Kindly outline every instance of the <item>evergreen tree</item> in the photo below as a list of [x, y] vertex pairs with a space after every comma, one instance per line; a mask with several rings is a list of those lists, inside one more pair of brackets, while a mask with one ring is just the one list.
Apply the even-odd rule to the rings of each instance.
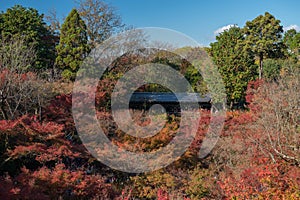
[[299, 56], [300, 52], [300, 32], [298, 32], [294, 29], [293, 29], [286, 31], [284, 35], [283, 41], [286, 46], [288, 50], [288, 53], [293, 57], [297, 58]]
[[242, 32], [240, 28], [236, 27], [233, 27], [226, 31], [225, 31], [216, 37], [217, 41], [211, 44], [211, 48], [208, 51], [214, 62], [217, 65], [219, 72], [222, 76], [225, 86], [227, 97], [227, 102], [232, 106], [236, 103], [244, 102], [245, 98], [245, 94], [247, 87], [249, 81], [255, 79], [256, 73], [256, 68], [257, 68], [254, 64], [254, 58], [249, 53], [244, 51], [243, 46], [245, 39]]
[[52, 41], [52, 35], [47, 29], [45, 22], [43, 20], [43, 15], [38, 13], [36, 9], [31, 8], [27, 8], [17, 5], [0, 14], [0, 37], [2, 41], [8, 42], [9, 40], [13, 41], [17, 39], [21, 39], [25, 41], [24, 45], [24, 49], [29, 47], [34, 46], [37, 55], [36, 59], [33, 64], [35, 68], [47, 68], [51, 67], [51, 60], [53, 60], [55, 55], [53, 50], [55, 44]]
[[86, 26], [84, 22], [79, 15], [78, 11], [74, 8], [67, 17], [63, 24], [62, 24], [60, 36], [60, 41], [56, 48], [57, 51], [56, 66], [60, 67], [63, 71], [62, 74], [63, 78], [70, 80], [74, 80], [77, 72], [83, 60], [89, 52], [89, 48], [87, 43], [88, 41], [87, 35]]
[[255, 18], [254, 20], [246, 22], [246, 24], [244, 28], [244, 32], [246, 36], [245, 48], [249, 50], [258, 58], [259, 62], [259, 78], [262, 78], [263, 68], [263, 60], [266, 58], [279, 58], [284, 56], [282, 39], [283, 28], [280, 24], [280, 20], [277, 20], [274, 16], [267, 12], [266, 11], [265, 15], [261, 15]]

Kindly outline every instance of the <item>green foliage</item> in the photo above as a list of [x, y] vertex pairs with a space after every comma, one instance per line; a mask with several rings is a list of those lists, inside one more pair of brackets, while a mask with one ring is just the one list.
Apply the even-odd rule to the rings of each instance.
[[19, 5], [17, 5], [0, 14], [0, 38], [3, 40], [13, 40], [16, 38], [21, 38], [25, 40], [24, 48], [27, 48], [29, 46], [34, 46], [37, 54], [37, 57], [34, 63], [33, 62], [34, 67], [39, 69], [43, 68], [43, 69], [51, 67], [51, 62], [54, 58], [54, 51], [51, 51], [54, 47], [53, 37], [47, 29], [44, 21], [43, 20], [43, 15], [38, 13], [37, 9], [29, 8], [25, 8]]
[[217, 66], [222, 77], [224, 82], [227, 96], [227, 102], [230, 104], [237, 103], [245, 100], [245, 93], [247, 86], [248, 82], [256, 78], [256, 68], [253, 57], [247, 52], [243, 49], [243, 45], [245, 40], [242, 32], [240, 28], [236, 27], [232, 27], [231, 29], [220, 34], [217, 38], [217, 42], [211, 44], [211, 47], [208, 51], [212, 58], [214, 62]]
[[190, 175], [190, 181], [188, 181], [188, 186], [186, 192], [191, 198], [191, 199], [196, 200], [200, 199], [209, 195], [209, 190], [206, 185], [206, 182], [205, 177], [208, 177], [208, 170], [204, 169], [200, 167], [195, 167], [197, 168], [193, 169]]
[[283, 28], [280, 24], [280, 20], [277, 20], [274, 16], [267, 12], [266, 11], [265, 15], [261, 15], [255, 18], [254, 20], [246, 22], [246, 24], [243, 30], [246, 36], [245, 49], [250, 50], [259, 60], [260, 65], [259, 72], [259, 77], [262, 78], [263, 66], [263, 60], [266, 58], [280, 58], [284, 56], [283, 50], [284, 46], [281, 39], [282, 38]]
[[280, 74], [280, 73], [282, 66], [282, 60], [268, 59], [266, 59], [263, 64], [263, 70], [264, 78], [268, 80], [276, 80]]
[[291, 74], [300, 69], [300, 66], [298, 62], [292, 57], [289, 59], [284, 59], [286, 60], [278, 59], [266, 59], [264, 62], [263, 66], [264, 66], [263, 70], [264, 74], [264, 78], [268, 81], [276, 81], [282, 77], [287, 76], [285, 75]]
[[155, 172], [134, 177], [131, 178], [133, 182], [135, 187], [134, 191], [136, 196], [140, 198], [155, 199], [156, 196], [159, 189], [162, 189], [166, 191], [174, 190], [174, 189], [178, 183], [176, 183], [176, 179], [175, 178], [172, 174], [167, 172], [163, 170], [160, 170]]
[[189, 65], [186, 70], [185, 76], [191, 85], [194, 91], [198, 93], [203, 94], [203, 95], [207, 93], [207, 88], [203, 79], [203, 78], [200, 73], [196, 68], [191, 65]]
[[281, 73], [280, 71], [281, 76], [285, 76], [287, 74], [292, 74], [296, 72], [298, 72], [299, 74], [300, 68], [300, 63], [293, 59], [287, 59], [283, 61], [282, 66]]
[[62, 25], [59, 46], [58, 44], [56, 48], [57, 52], [56, 65], [63, 70], [62, 75], [64, 79], [70, 80], [74, 80], [77, 72], [83, 60], [89, 52], [89, 48], [87, 44], [88, 39], [87, 37], [86, 26], [84, 22], [80, 17], [76, 9], [73, 9], [68, 16], [65, 21]]
[[298, 55], [299, 57], [300, 49], [300, 32], [298, 32], [294, 29], [292, 29], [285, 32], [283, 40], [284, 44], [287, 46], [288, 52], [292, 57], [296, 57], [296, 59]]
[[[190, 63], [187, 61], [182, 63], [181, 68], [181, 73], [185, 75], [186, 79], [188, 80], [192, 87], [195, 92], [202, 94], [207, 94], [208, 92], [207, 83], [205, 82], [201, 73], [203, 73], [203, 69], [199, 69], [204, 65], [204, 63], [202, 63], [198, 66], [194, 64], [196, 63]], [[198, 47], [194, 48], [190, 47], [185, 47], [178, 49], [174, 52], [176, 52], [179, 54], [184, 56], [187, 60], [203, 60], [207, 57], [207, 53], [206, 53], [204, 48]]]

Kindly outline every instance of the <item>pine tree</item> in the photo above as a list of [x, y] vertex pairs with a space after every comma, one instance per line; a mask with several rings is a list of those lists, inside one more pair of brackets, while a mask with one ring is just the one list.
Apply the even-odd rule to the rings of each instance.
[[83, 60], [89, 52], [89, 47], [87, 43], [88, 41], [87, 35], [86, 26], [84, 22], [79, 15], [78, 11], [75, 9], [73, 9], [68, 16], [63, 24], [62, 24], [59, 44], [56, 48], [57, 52], [56, 65], [63, 70], [62, 77], [69, 80], [74, 80], [77, 72]]

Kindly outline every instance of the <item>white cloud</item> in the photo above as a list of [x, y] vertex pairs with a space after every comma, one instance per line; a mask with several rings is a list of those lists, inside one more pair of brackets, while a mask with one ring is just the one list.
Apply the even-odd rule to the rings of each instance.
[[231, 24], [230, 24], [225, 26], [224, 26], [220, 28], [215, 31], [214, 30], [214, 35], [217, 35], [227, 30], [228, 30], [233, 27], [237, 25]]
[[298, 33], [300, 31], [300, 27], [297, 25], [289, 25], [291, 26], [284, 27], [283, 30], [286, 31], [293, 29], [295, 29]]

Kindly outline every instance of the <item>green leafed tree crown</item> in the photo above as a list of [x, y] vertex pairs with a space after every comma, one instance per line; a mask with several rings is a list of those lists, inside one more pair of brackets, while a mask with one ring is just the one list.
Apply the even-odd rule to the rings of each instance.
[[283, 41], [286, 46], [288, 50], [288, 53], [293, 57], [299, 57], [300, 51], [300, 32], [298, 32], [294, 29], [292, 29], [287, 31], [286, 31], [284, 35]]
[[263, 66], [263, 60], [266, 58], [279, 58], [284, 56], [283, 50], [284, 48], [282, 41], [283, 28], [280, 24], [280, 20], [277, 20], [274, 16], [267, 12], [266, 13], [255, 18], [254, 20], [246, 22], [244, 29], [244, 33], [246, 37], [245, 48], [249, 50], [258, 58], [259, 62], [259, 77], [262, 78]]
[[86, 26], [84, 22], [81, 18], [77, 10], [73, 9], [67, 17], [63, 24], [62, 24], [60, 37], [60, 41], [56, 48], [57, 52], [56, 65], [63, 70], [62, 77], [69, 80], [74, 80], [77, 72], [83, 60], [89, 52], [88, 40], [87, 35]]
[[208, 51], [214, 62], [217, 66], [219, 71], [222, 76], [225, 86], [227, 97], [227, 101], [231, 106], [236, 103], [244, 102], [245, 98], [245, 94], [247, 87], [248, 82], [256, 77], [257, 66], [255, 66], [253, 56], [244, 50], [243, 45], [244, 47], [245, 38], [240, 28], [235, 26], [220, 34], [216, 37], [217, 41], [211, 44], [211, 48]]
[[45, 23], [43, 19], [43, 14], [39, 14], [37, 10], [32, 8], [26, 8], [19, 5], [15, 5], [14, 7], [10, 8], [5, 12], [0, 14], [0, 36], [1, 40], [6, 42], [12, 40], [20, 39], [24, 40], [24, 48], [27, 48], [33, 46], [37, 54], [36, 58], [32, 64], [35, 68], [44, 69], [50, 67], [51, 61], [55, 57], [54, 51], [51, 51], [54, 47], [55, 44], [52, 41], [52, 36], [48, 30]]

